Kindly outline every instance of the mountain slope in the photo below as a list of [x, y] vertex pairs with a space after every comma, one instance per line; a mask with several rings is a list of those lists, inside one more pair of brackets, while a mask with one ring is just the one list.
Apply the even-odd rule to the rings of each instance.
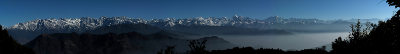
[[[65, 33], [47, 34], [43, 34], [36, 38], [32, 41], [25, 45], [32, 48], [39, 54], [153, 54], [160, 50], [161, 49], [167, 46], [176, 46], [176, 51], [180, 52], [184, 52], [188, 50], [187, 43], [187, 39], [182, 39], [171, 37], [176, 35], [170, 33], [161, 31], [153, 34], [145, 35], [135, 32], [123, 33], [119, 34], [109, 33], [100, 35], [90, 34]], [[209, 40], [210, 43], [207, 43], [211, 50], [212, 49], [224, 49], [233, 47], [234, 45], [229, 42], [217, 37], [213, 37], [211, 38], [202, 38], [202, 40]], [[219, 46], [226, 46], [224, 47], [217, 47]]]
[[8, 33], [6, 29], [5, 31], [1, 25], [0, 26], [0, 44], [1, 42], [0, 47], [0, 54], [34, 54], [33, 50], [24, 46], [23, 46], [15, 41]]

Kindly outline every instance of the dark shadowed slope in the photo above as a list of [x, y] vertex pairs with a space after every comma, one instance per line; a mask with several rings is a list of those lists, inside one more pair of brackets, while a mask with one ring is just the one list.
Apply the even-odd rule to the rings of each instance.
[[87, 31], [87, 32], [95, 34], [100, 34], [109, 33], [109, 32], [118, 34], [122, 33], [133, 32], [131, 31], [137, 32], [141, 34], [152, 34], [158, 32], [159, 32], [162, 30], [157, 27], [152, 26], [145, 24], [140, 23], [138, 24], [122, 24], [114, 25], [99, 27], [92, 30]]
[[[26, 45], [32, 48], [39, 54], [123, 54], [127, 53], [140, 54], [154, 54], [161, 49], [167, 46], [176, 46], [178, 52], [185, 52], [188, 48], [186, 39], [182, 39], [174, 38], [176, 35], [166, 32], [162, 31], [152, 34], [145, 35], [135, 32], [124, 33], [118, 34], [110, 33], [98, 35], [92, 34], [87, 34], [67, 33], [45, 34], [43, 34], [27, 44]], [[210, 45], [210, 47], [225, 46], [232, 46], [230, 47], [223, 48], [219, 47], [219, 49], [224, 49], [233, 47], [234, 45], [229, 43], [229, 42], [223, 40], [216, 37], [212, 38], [207, 38], [205, 39], [210, 39], [211, 42], [220, 43], [224, 43], [222, 44]], [[213, 44], [215, 43], [211, 43], [209, 44]]]
[[23, 46], [15, 41], [10, 35], [9, 35], [7, 30], [3, 30], [2, 26], [0, 24], [0, 54], [34, 54], [33, 50], [24, 46]]

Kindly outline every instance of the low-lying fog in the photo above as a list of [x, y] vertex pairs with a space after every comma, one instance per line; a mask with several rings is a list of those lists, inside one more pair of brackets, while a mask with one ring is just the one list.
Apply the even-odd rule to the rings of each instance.
[[[243, 47], [250, 46], [256, 48], [277, 48], [285, 50], [297, 50], [314, 48], [324, 46], [326, 46], [335, 40], [336, 38], [341, 37], [347, 37], [349, 33], [350, 32], [332, 32], [328, 33], [295, 33], [291, 35], [253, 35], [249, 36], [245, 35], [239, 35], [235, 36], [229, 35], [218, 35], [218, 37], [220, 37], [224, 39], [240, 46], [245, 46]], [[196, 37], [190, 37], [193, 38], [198, 38]]]

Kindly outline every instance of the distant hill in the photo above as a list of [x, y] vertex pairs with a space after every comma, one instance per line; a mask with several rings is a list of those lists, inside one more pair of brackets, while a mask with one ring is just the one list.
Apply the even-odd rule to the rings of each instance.
[[[47, 34], [43, 34], [39, 36], [30, 42], [25, 45], [33, 48], [36, 53], [41, 54], [124, 54], [128, 53], [133, 54], [154, 54], [158, 51], [166, 47], [167, 46], [176, 46], [176, 51], [180, 52], [184, 52], [188, 50], [188, 44], [187, 39], [182, 39], [171, 37], [175, 35], [176, 34], [174, 34], [162, 31], [161, 32], [157, 32], [153, 34], [148, 34], [146, 35], [135, 32], [124, 33], [118, 34], [112, 33], [100, 34], [102, 35], [83, 33], [85, 34], [69, 33], [63, 33]], [[225, 49], [234, 47], [235, 45], [229, 42], [218, 37], [214, 36], [215, 37], [209, 37], [201, 38], [201, 40], [208, 40], [207, 47], [209, 48], [206, 48], [212, 50], [219, 49]], [[220, 47], [223, 46], [225, 47]]]

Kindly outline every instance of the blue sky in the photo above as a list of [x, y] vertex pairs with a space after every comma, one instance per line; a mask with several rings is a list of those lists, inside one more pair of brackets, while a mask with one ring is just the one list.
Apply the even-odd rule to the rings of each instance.
[[91, 17], [110, 16], [108, 17], [117, 16], [140, 17], [152, 17], [152, 16], [161, 18], [170, 17], [201, 17], [210, 17], [208, 16], [216, 17], [220, 17], [225, 16], [229, 17], [233, 16], [236, 11], [240, 16], [245, 16], [262, 19], [271, 16], [282, 16], [286, 17], [307, 18], [332, 19], [339, 19], [362, 18], [387, 18], [393, 15], [393, 13], [396, 9], [393, 7], [389, 7], [385, 2], [385, 0], [0, 0], [0, 24], [10, 26], [20, 22], [23, 22], [36, 19], [55, 18], [65, 17], [68, 18]]

